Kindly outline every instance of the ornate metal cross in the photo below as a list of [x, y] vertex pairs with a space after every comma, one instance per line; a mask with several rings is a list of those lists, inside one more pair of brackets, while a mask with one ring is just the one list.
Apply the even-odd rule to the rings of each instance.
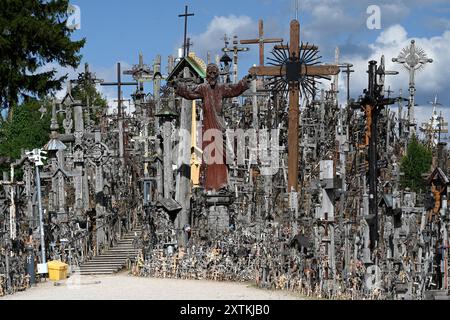
[[408, 110], [408, 118], [409, 122], [412, 127], [411, 134], [415, 132], [414, 108], [415, 104], [415, 100], [414, 98], [416, 89], [415, 88], [415, 72], [423, 69], [426, 63], [432, 63], [434, 60], [427, 58], [425, 51], [421, 48], [415, 46], [415, 40], [411, 40], [410, 46], [403, 48], [401, 52], [397, 58], [393, 58], [392, 61], [402, 64], [404, 68], [409, 71], [409, 92], [410, 94]]

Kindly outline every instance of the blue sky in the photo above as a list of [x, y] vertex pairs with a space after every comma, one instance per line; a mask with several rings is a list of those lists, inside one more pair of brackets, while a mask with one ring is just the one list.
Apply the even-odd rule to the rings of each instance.
[[[83, 58], [82, 64], [87, 61], [97, 76], [108, 81], [115, 80], [115, 64], [119, 61], [127, 68], [138, 62], [138, 52], [143, 52], [145, 63], [151, 64], [157, 53], [162, 56], [162, 71], [166, 68], [168, 54], [176, 55], [177, 49], [182, 44], [184, 20], [177, 15], [183, 13], [185, 4], [196, 15], [188, 19], [188, 34], [193, 40], [192, 51], [206, 59], [206, 52], [210, 50], [212, 58], [221, 51], [223, 34], [236, 35], [241, 39], [256, 37], [259, 17], [264, 20], [266, 37], [282, 37], [288, 42], [290, 20], [295, 17], [294, 0], [244, 0], [215, 1], [195, 0], [185, 1], [173, 0], [157, 1], [135, 0], [72, 0], [81, 10], [81, 29], [72, 33], [75, 40], [86, 36], [87, 42], [82, 50]], [[334, 62], [334, 47], [339, 46], [342, 61], [354, 63], [356, 72], [352, 76], [352, 96], [358, 98], [366, 84], [367, 61], [371, 59], [379, 60], [381, 55], [385, 53], [388, 68], [400, 71], [400, 75], [389, 81], [390, 89], [408, 91], [408, 73], [390, 60], [412, 39], [416, 39], [417, 45], [423, 47], [434, 62], [417, 75], [417, 103], [424, 106], [424, 112], [418, 112], [417, 117], [428, 117], [426, 105], [437, 93], [443, 106], [450, 107], [450, 86], [447, 81], [450, 70], [450, 0], [400, 0], [380, 1], [362, 0], [358, 1], [342, 0], [300, 0], [299, 5], [299, 18], [301, 26], [301, 40], [319, 44], [323, 62]], [[251, 65], [258, 63], [258, 49], [256, 45], [249, 45], [250, 51], [240, 55], [239, 76], [244, 76]], [[365, 11], [369, 5], [378, 5], [381, 10], [381, 30], [370, 30], [365, 26], [369, 14]], [[112, 88], [102, 88], [103, 93], [112, 100], [116, 91]], [[340, 87], [341, 94], [345, 95], [345, 87]], [[266, 57], [269, 56], [270, 46], [267, 46]], [[129, 95], [130, 90], [126, 89], [123, 94]]]

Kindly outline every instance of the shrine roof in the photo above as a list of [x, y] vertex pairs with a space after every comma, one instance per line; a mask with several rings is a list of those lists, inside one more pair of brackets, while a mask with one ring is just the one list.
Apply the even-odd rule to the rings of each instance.
[[428, 184], [431, 184], [432, 181], [436, 179], [436, 178], [440, 180], [445, 184], [447, 185], [450, 184], [450, 181], [446, 175], [442, 170], [440, 167], [436, 167], [432, 173], [427, 180]]
[[188, 56], [181, 59], [169, 75], [166, 80], [169, 81], [171, 80], [178, 75], [183, 72], [184, 67], [188, 67], [194, 74], [203, 79], [206, 77], [206, 72], [200, 64], [195, 58], [195, 57]]

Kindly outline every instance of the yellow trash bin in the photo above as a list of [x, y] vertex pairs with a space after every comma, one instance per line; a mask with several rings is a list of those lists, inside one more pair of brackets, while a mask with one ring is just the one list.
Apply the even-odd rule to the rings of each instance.
[[67, 278], [68, 265], [58, 260], [48, 261], [48, 267], [49, 279], [54, 281], [63, 280]]

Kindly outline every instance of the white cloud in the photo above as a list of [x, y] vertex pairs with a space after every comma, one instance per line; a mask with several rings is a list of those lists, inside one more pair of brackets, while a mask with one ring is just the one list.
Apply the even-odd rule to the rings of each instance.
[[344, 7], [331, 3], [318, 3], [310, 7], [311, 22], [307, 24], [302, 24], [302, 19], [300, 19], [301, 35], [301, 41], [317, 42], [318, 41], [322, 42], [322, 47], [330, 40], [335, 40], [335, 38], [344, 34], [349, 35], [354, 33], [361, 29], [364, 17], [356, 15], [352, 15], [345, 11]]
[[239, 39], [255, 38], [257, 34], [257, 22], [253, 21], [250, 17], [243, 15], [240, 16], [230, 15], [228, 16], [215, 16], [209, 24], [206, 31], [198, 35], [192, 36], [193, 46], [192, 51], [195, 51], [198, 56], [205, 57], [208, 51], [211, 53], [211, 60], [213, 60], [216, 54], [221, 54], [221, 50], [224, 45], [224, 41], [222, 39], [226, 33], [231, 39], [235, 35], [237, 35]]
[[[442, 35], [429, 38], [414, 38], [410, 37], [402, 26], [395, 25], [388, 28], [382, 32], [373, 44], [369, 45], [370, 51], [369, 57], [354, 55], [343, 56], [341, 61], [347, 61], [354, 64], [354, 72], [351, 77], [351, 92], [353, 97], [360, 95], [367, 86], [367, 75], [368, 61], [375, 60], [379, 62], [382, 55], [385, 55], [386, 69], [399, 71], [399, 75], [386, 77], [385, 90], [389, 87], [395, 91], [394, 95], [398, 95], [399, 89], [403, 89], [403, 95], [406, 96], [408, 91], [409, 76], [409, 72], [397, 63], [392, 62], [392, 58], [397, 57], [401, 50], [405, 47], [409, 46], [412, 39], [416, 40], [416, 46], [423, 48], [427, 54], [428, 57], [434, 60], [432, 64], [426, 64], [424, 68], [416, 73], [416, 103], [421, 104], [431, 101], [436, 93], [440, 95], [443, 99], [442, 103], [448, 106], [450, 99], [448, 80], [448, 74], [450, 62], [450, 57], [447, 52], [450, 52], [450, 31], [445, 31]], [[346, 93], [345, 83], [343, 75], [341, 75], [340, 88], [341, 93], [344, 97]]]
[[[400, 25], [395, 25], [391, 27], [382, 32], [379, 36], [376, 41], [377, 44], [380, 44], [384, 46], [393, 46], [398, 45], [404, 43], [407, 39], [407, 33], [405, 29]], [[371, 46], [374, 47], [376, 46]]]
[[[450, 19], [439, 17], [441, 18], [436, 17], [432, 17], [434, 18], [430, 19], [429, 24], [430, 25], [433, 27], [439, 28], [442, 29], [450, 29]], [[448, 11], [450, 14], [450, 7]]]

